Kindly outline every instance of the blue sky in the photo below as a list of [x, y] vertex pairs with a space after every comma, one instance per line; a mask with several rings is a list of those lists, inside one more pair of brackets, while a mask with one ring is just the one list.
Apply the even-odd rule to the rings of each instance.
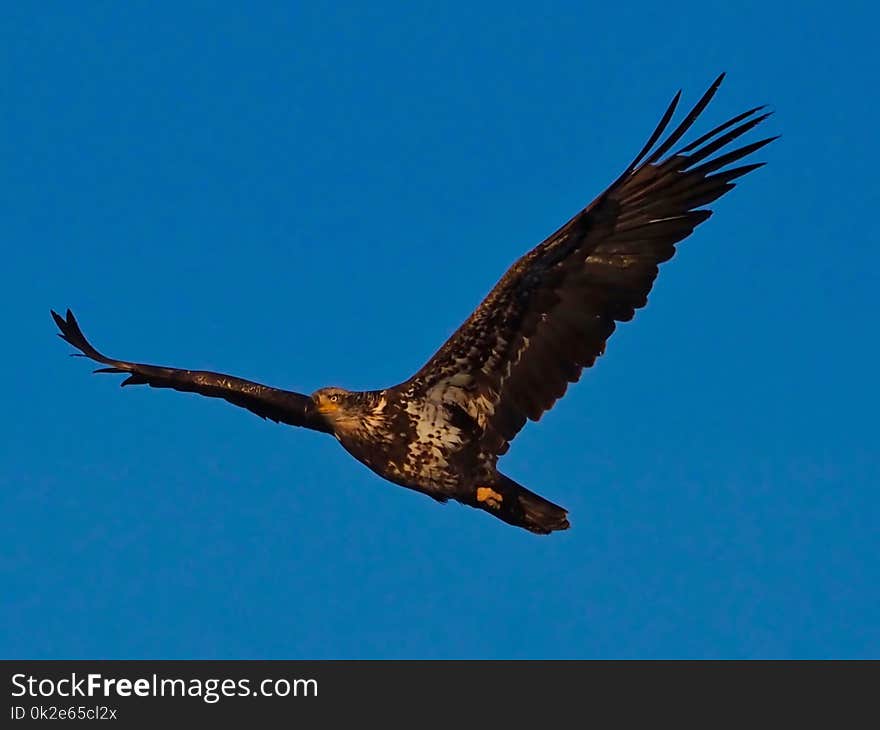
[[[336, 4], [91, 3], [8, 6], [1, 12], [0, 213], [4, 244], [4, 417], [0, 423], [0, 656], [35, 658], [349, 658], [876, 657], [880, 652], [879, 471], [876, 321], [878, 205], [873, 11], [820, 4], [736, 3], [504, 4]], [[692, 104], [722, 69], [729, 75], [700, 128], [764, 102], [777, 111], [765, 130], [784, 137], [760, 154], [770, 165], [746, 178], [662, 271], [648, 307], [615, 333], [603, 358], [540, 423], [527, 426], [500, 464], [507, 474], [570, 509], [572, 530], [542, 539], [455, 504], [446, 506], [379, 480], [325, 436], [270, 424], [223, 403], [148, 389], [119, 389], [114, 378], [94, 376], [55, 335], [48, 309], [72, 307], [95, 344], [113, 356], [230, 373], [306, 392], [327, 384], [369, 389], [399, 382], [417, 369], [482, 298], [508, 265], [595, 196], [635, 154], [679, 86]]]

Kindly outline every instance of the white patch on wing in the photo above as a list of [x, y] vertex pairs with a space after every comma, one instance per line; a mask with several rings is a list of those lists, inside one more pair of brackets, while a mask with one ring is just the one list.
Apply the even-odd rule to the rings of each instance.
[[430, 479], [434, 473], [439, 476], [448, 464], [447, 456], [459, 450], [462, 444], [462, 431], [449, 422], [449, 414], [442, 402], [426, 400], [408, 402], [405, 410], [410, 416], [415, 430], [416, 438], [408, 444], [408, 456], [404, 465], [404, 470], [414, 475]]
[[[472, 375], [465, 373], [460, 373], [444, 379], [439, 382], [428, 391], [426, 402], [428, 404], [451, 403], [459, 406], [484, 429], [495, 408], [495, 400], [492, 394], [477, 393], [466, 387], [473, 383]], [[448, 416], [444, 410], [444, 417]]]
[[454, 449], [462, 443], [460, 429], [450, 424], [448, 411], [443, 407], [442, 403], [438, 403], [427, 400], [420, 403], [408, 403], [405, 411], [412, 416], [419, 442], [436, 443]]

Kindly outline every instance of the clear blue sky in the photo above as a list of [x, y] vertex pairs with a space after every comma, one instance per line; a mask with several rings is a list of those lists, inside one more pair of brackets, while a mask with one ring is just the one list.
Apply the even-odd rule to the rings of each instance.
[[[0, 655], [5, 657], [208, 658], [863, 657], [880, 655], [880, 473], [877, 376], [878, 108], [875, 102], [876, 15], [824, 3], [706, 3], [436, 4], [312, 4], [106, 3], [5, 6], [0, 27], [0, 215], [3, 243], [3, 417], [0, 423]], [[454, 503], [446, 507], [380, 480], [323, 435], [271, 424], [221, 402], [147, 389], [118, 389], [118, 378], [95, 376], [55, 335], [48, 309], [72, 307], [95, 344], [115, 357], [226, 372], [305, 392], [332, 383], [355, 389], [387, 386], [409, 377], [469, 313], [509, 264], [596, 195], [636, 153], [679, 86], [691, 104], [722, 69], [730, 75], [701, 123], [707, 126], [762, 102], [777, 110], [764, 130], [784, 137], [760, 154], [770, 165], [746, 178], [662, 271], [648, 307], [613, 336], [606, 355], [539, 424], [529, 424], [501, 463], [505, 473], [570, 509], [572, 530], [541, 539]]]

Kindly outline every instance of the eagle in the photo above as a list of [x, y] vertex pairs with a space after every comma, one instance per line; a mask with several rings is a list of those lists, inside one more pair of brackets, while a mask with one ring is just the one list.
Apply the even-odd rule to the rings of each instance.
[[713, 214], [705, 207], [735, 187], [734, 181], [766, 163], [754, 162], [732, 166], [778, 137], [741, 144], [739, 139], [771, 115], [763, 105], [747, 110], [673, 151], [709, 104], [725, 76], [721, 74], [675, 128], [663, 138], [680, 100], [681, 90], [674, 96], [653, 133], [631, 163], [597, 198], [510, 267], [482, 302], [418, 372], [395, 387], [359, 392], [329, 386], [306, 395], [219, 373], [138, 363], [107, 357], [91, 345], [69, 308], [64, 316], [51, 312], [62, 338], [80, 352], [75, 354], [104, 365], [94, 372], [127, 375], [120, 385], [148, 385], [223, 399], [266, 419], [333, 435], [350, 454], [384, 479], [442, 502], [454, 500], [539, 535], [570, 528], [566, 509], [531, 491], [497, 469], [497, 462], [529, 419], [536, 422], [601, 355], [618, 322], [631, 321], [636, 310], [645, 306], [660, 264], [674, 257], [677, 245]]

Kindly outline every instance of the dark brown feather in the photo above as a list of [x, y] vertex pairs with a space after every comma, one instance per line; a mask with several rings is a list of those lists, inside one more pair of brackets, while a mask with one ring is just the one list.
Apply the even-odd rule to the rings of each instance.
[[667, 154], [691, 128], [715, 94], [723, 78], [723, 73], [664, 141], [658, 143], [671, 120], [681, 94], [675, 96], [648, 141], [628, 168], [591, 204], [517, 262], [508, 271], [473, 314], [406, 385], [424, 396], [450, 379], [460, 382], [470, 374], [471, 396], [487, 398], [494, 404], [483, 413], [482, 448], [498, 456], [528, 419], [537, 420], [602, 353], [617, 321], [628, 321], [646, 302], [661, 263], [673, 257], [676, 245], [712, 215], [710, 210], [701, 209], [735, 187], [732, 181], [761, 166], [759, 162], [721, 170], [756, 151], [776, 138], [761, 140], [715, 155], [768, 117], [760, 106], [738, 115], [672, 154]]
[[121, 386], [145, 384], [157, 388], [165, 388], [223, 399], [233, 404], [247, 409], [259, 416], [278, 422], [328, 432], [326, 422], [315, 415], [311, 398], [298, 393], [277, 389], [232, 376], [206, 371], [195, 371], [116, 360], [105, 356], [95, 349], [84, 336], [73, 313], [68, 309], [65, 318], [52, 311], [52, 316], [60, 330], [59, 336], [80, 351], [81, 355], [108, 366], [94, 371], [98, 373], [129, 373], [128, 377], [122, 382]]

